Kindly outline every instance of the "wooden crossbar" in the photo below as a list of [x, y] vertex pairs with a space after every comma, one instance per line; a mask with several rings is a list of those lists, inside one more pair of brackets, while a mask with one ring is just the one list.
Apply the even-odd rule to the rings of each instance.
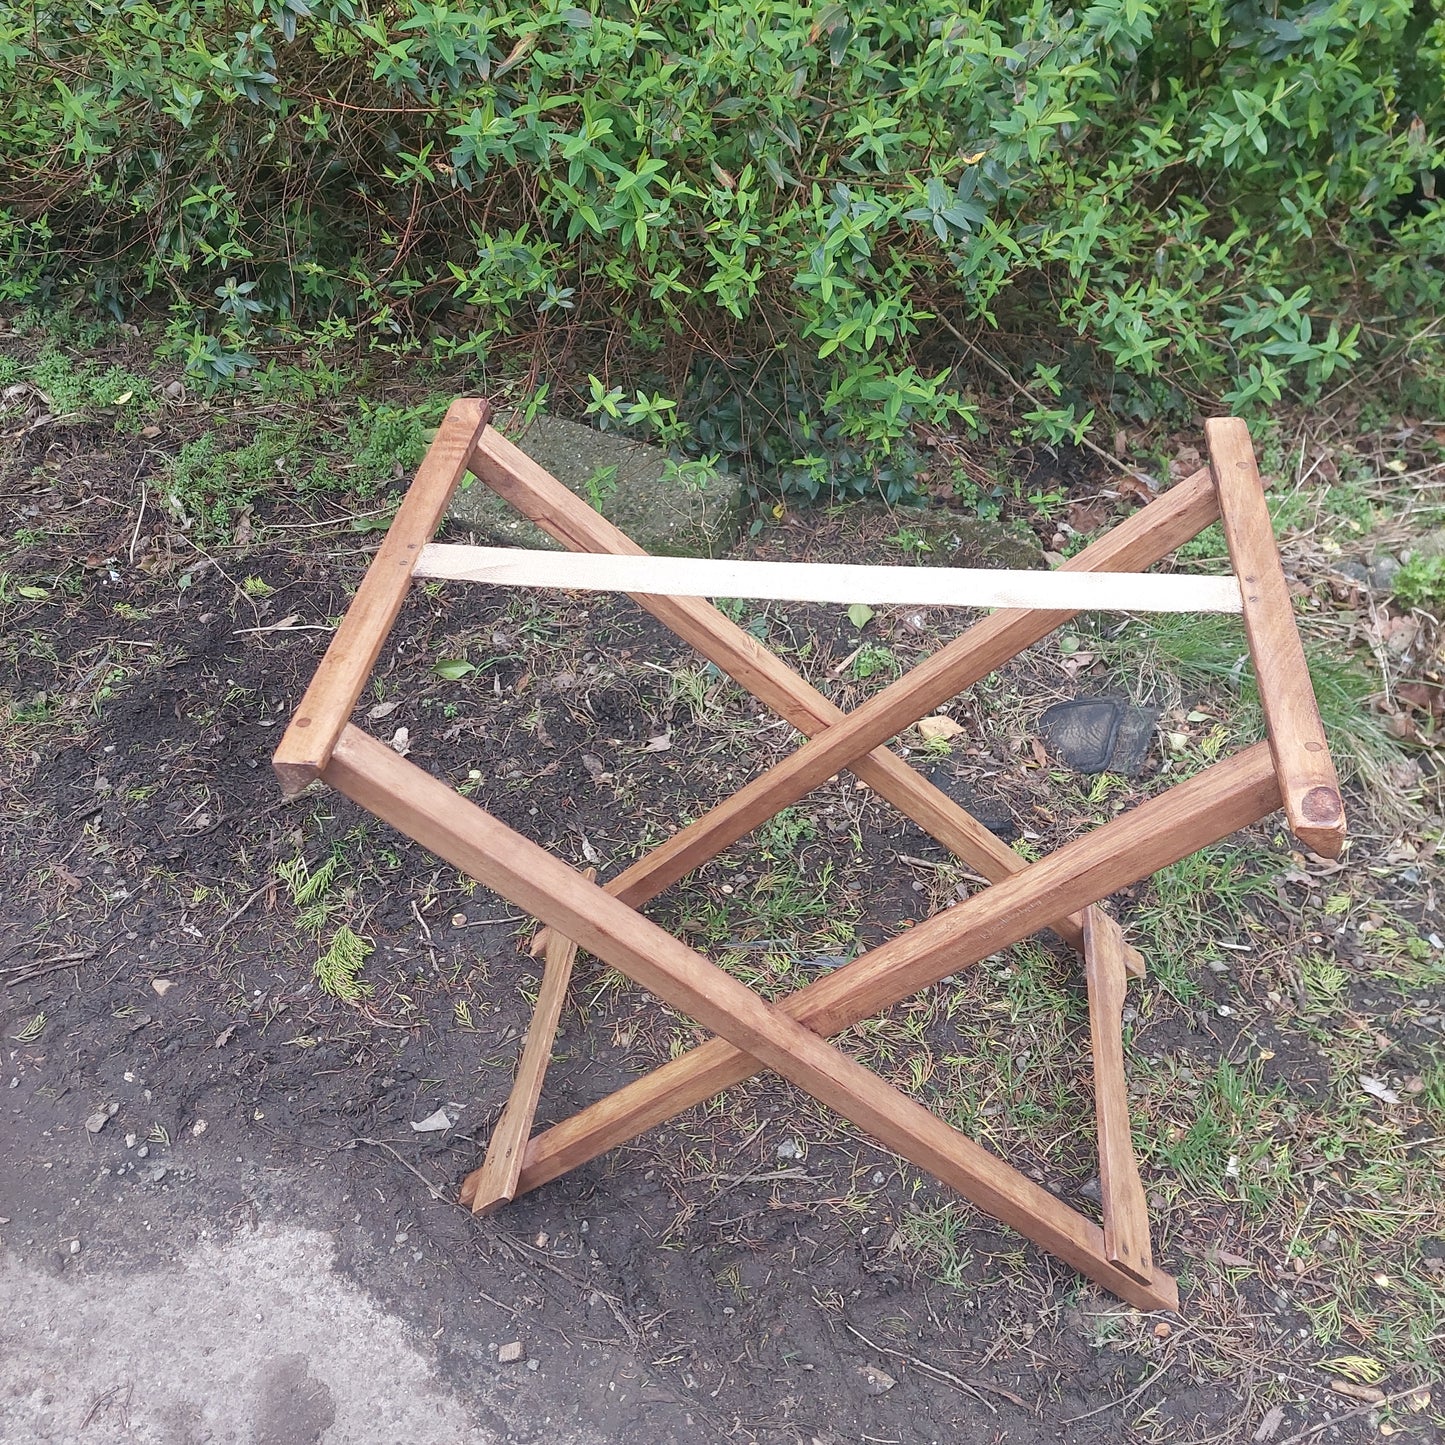
[[419, 577], [482, 582], [497, 585], [697, 597], [728, 597], [822, 603], [988, 608], [1102, 610], [1178, 613], [1239, 613], [1243, 607], [1239, 584], [1233, 577], [1174, 576], [1139, 573], [1093, 574], [1059, 571], [876, 566], [591, 554], [563, 555], [549, 551], [433, 543], [424, 548], [413, 571]]
[[[463, 1199], [484, 1213], [767, 1067], [780, 1073], [899, 1153], [1122, 1298], [1148, 1309], [1177, 1307], [1177, 1286], [1154, 1262], [1144, 1191], [1131, 1144], [1122, 1027], [1125, 979], [1142, 965], [1098, 900], [1284, 807], [1301, 841], [1331, 856], [1343, 845], [1343, 813], [1247, 433], [1234, 421], [1209, 422], [1210, 464], [1050, 573], [655, 560], [488, 426], [485, 402], [455, 403], [280, 744], [274, 765], [288, 793], [318, 777], [550, 926], [538, 939], [546, 954], [543, 983], [510, 1098], [483, 1165], [464, 1181]], [[600, 887], [347, 722], [414, 575], [626, 592], [809, 738], [796, 752]], [[1084, 608], [1242, 612], [1270, 737], [1029, 864], [884, 746], [889, 739]], [[1049, 925], [1084, 954], [1103, 1204], [1101, 1228], [826, 1042], [837, 1032]], [[990, 886], [773, 1005], [637, 913], [635, 908], [845, 767], [991, 880]], [[704, 599], [715, 595], [1001, 607], [847, 716]], [[571, 966], [580, 945], [709, 1028], [715, 1037], [529, 1140]], [[428, 543], [451, 490], [468, 469], [573, 552], [571, 556]], [[1236, 576], [1227, 579], [1146, 576], [1143, 571], [1221, 516]]]
[[[707, 600], [632, 593], [632, 599], [805, 736], [812, 737], [846, 717], [842, 710]], [[490, 426], [475, 445], [471, 465], [475, 474], [526, 517], [569, 549], [631, 557], [645, 555], [636, 543], [551, 476]], [[853, 774], [992, 883], [1019, 871], [1026, 865], [1019, 855], [955, 801], [886, 748], [877, 747], [847, 764]], [[1198, 525], [1201, 529], [1214, 516], [1215, 498], [1207, 486], [1207, 473], [1201, 470], [1188, 484], [1197, 489]], [[1054, 919], [1048, 925], [1076, 950], [1083, 951], [1082, 916]], [[1143, 959], [1120, 937], [1131, 976], [1143, 975]], [[534, 953], [545, 947], [545, 931], [534, 941]], [[1079, 561], [1090, 558], [1087, 547]]]
[[1158, 1270], [1144, 1284], [1107, 1260], [1101, 1228], [833, 1046], [789, 1011], [768, 1004], [741, 983], [441, 782], [353, 726], [345, 729], [324, 775], [335, 788], [516, 905], [545, 920], [626, 975], [712, 1030], [751, 1065], [771, 1068], [922, 1169], [1140, 1309], [1177, 1309], [1177, 1284]]

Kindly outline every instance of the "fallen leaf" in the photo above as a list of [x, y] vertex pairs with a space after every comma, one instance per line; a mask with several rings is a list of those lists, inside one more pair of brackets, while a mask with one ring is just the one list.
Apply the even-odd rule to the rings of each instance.
[[400, 706], [400, 700], [393, 700], [374, 704], [367, 711], [368, 719], [374, 721], [382, 719], [388, 716]]
[[1336, 1393], [1354, 1399], [1371, 1403], [1380, 1403], [1386, 1398], [1384, 1392], [1373, 1386], [1356, 1384], [1347, 1380], [1335, 1379], [1330, 1382], [1330, 1387]]
[[234, 1024], [229, 1026], [218, 1035], [213, 1046], [217, 1049], [223, 1048], [231, 1039], [237, 1031], [238, 1025]]
[[1359, 1075], [1359, 1084], [1365, 1093], [1387, 1104], [1398, 1104], [1400, 1100], [1399, 1095], [1382, 1080], [1369, 1075]]
[[1277, 1405], [1271, 1407], [1262, 1418], [1252, 1437], [1253, 1442], [1264, 1442], [1273, 1438], [1283, 1422], [1285, 1413], [1283, 1407]]
[[1070, 504], [1067, 516], [1068, 525], [1077, 533], [1091, 533], [1102, 527], [1109, 518], [1111, 510], [1108, 501], [1100, 496], [1084, 501], [1075, 501]]
[[1158, 493], [1158, 489], [1151, 478], [1144, 473], [1134, 472], [1116, 480], [1115, 485], [1121, 495], [1132, 495], [1145, 503], [1154, 500]]
[[409, 731], [406, 727], [398, 727], [390, 740], [390, 747], [401, 756], [405, 756], [410, 752]]
[[948, 740], [964, 733], [965, 729], [951, 718], [941, 715], [921, 718], [916, 725], [919, 734], [926, 740]]
[[670, 730], [650, 738], [641, 751], [648, 752], [662, 752], [670, 750], [671, 744]]
[[864, 627], [875, 615], [874, 609], [869, 605], [862, 603], [856, 603], [847, 608], [847, 616], [856, 629], [861, 631]]
[[452, 1121], [444, 1108], [439, 1108], [421, 1121], [413, 1121], [410, 1126], [414, 1132], [442, 1132], [452, 1127]]
[[151, 981], [151, 986], [154, 992], [159, 996], [164, 997], [167, 992], [174, 987], [174, 981], [170, 980], [157, 978]]

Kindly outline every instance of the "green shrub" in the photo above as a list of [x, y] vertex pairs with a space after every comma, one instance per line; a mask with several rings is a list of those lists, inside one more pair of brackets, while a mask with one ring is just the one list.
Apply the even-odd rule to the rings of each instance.
[[[972, 421], [954, 364], [997, 329], [1037, 399], [1027, 425], [1049, 441], [1081, 435], [1098, 397], [1117, 415], [1148, 419], [1217, 401], [1238, 411], [1321, 392], [1386, 347], [1402, 352], [1420, 394], [1444, 394], [1445, 211], [1434, 192], [1445, 112], [1445, 0], [1315, 0], [1294, 7], [1251, 0], [1099, 0], [1075, 10], [1041, 0], [858, 0], [821, 4], [629, 0], [464, 7], [437, 0], [0, 0], [0, 301], [40, 300], [79, 287], [120, 315], [147, 297], [172, 299], [171, 350], [212, 381], [249, 373], [279, 341], [372, 342], [475, 360], [485, 380], [517, 354], [579, 359], [598, 376], [575, 402], [610, 421], [769, 468], [785, 489], [907, 492], [916, 427]], [[615, 388], [650, 368], [679, 402]]]

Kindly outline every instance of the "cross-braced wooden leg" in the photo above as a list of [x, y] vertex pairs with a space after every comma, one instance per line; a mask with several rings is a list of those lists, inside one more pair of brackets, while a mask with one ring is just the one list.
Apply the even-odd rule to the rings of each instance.
[[1112, 932], [1097, 926], [1103, 916], [1096, 904], [1085, 911], [1085, 965], [1088, 996], [1105, 1250], [1112, 1262], [1143, 1281], [1152, 1275], [1153, 1265], [1147, 1204], [1132, 1145], [1122, 1038], [1122, 1017], [1127, 975]]
[[[366, 734], [347, 727], [324, 774], [329, 783], [453, 864], [552, 926], [714, 1032], [754, 1066], [772, 1068], [902, 1156], [1116, 1294], [1143, 1309], [1177, 1309], [1177, 1285], [1158, 1270], [1143, 1284], [1107, 1259], [1102, 1229], [830, 1044], [785, 1009], [768, 1004], [738, 981], [499, 821]], [[901, 962], [888, 976], [908, 976], [909, 967]], [[913, 974], [925, 965], [921, 956], [913, 962]]]
[[[820, 1034], [831, 1035], [889, 1007], [948, 974], [958, 972], [1030, 936], [1053, 909], [1077, 910], [1265, 817], [1278, 808], [1280, 796], [1267, 746], [1259, 744], [1070, 842], [1020, 873], [940, 913], [783, 1000], [780, 1005]], [[527, 1146], [518, 1192], [526, 1193], [742, 1081], [756, 1071], [752, 1060], [723, 1041], [713, 1038], [534, 1137]]]
[[[944, 658], [943, 680], [921, 697], [906, 678], [848, 716], [704, 599], [635, 595], [633, 599], [805, 735], [820, 741], [845, 722], [856, 728], [881, 715], [883, 724], [830, 754], [822, 772], [812, 769], [762, 816], [749, 822], [746, 802], [735, 808], [739, 794], [675, 837], [665, 848], [688, 851], [687, 873], [840, 769], [847, 768], [994, 883], [1022, 869], [1024, 861], [954, 802], [880, 744], [1076, 614], [1069, 612], [1002, 612], [968, 630], [931, 662]], [[493, 490], [549, 534], [573, 550], [641, 556], [641, 548], [490, 427], [474, 446], [471, 467]], [[1207, 470], [1200, 470], [1066, 563], [1068, 570], [1104, 572], [1148, 567], [1194, 536], [1218, 516], [1217, 501]], [[605, 886], [635, 906], [676, 879], [666, 873], [649, 874], [647, 858]], [[1082, 919], [1050, 919], [1050, 924], [1070, 943], [1082, 950]], [[751, 785], [769, 795], [785, 782], [776, 768]], [[1129, 971], [1142, 974], [1142, 959], [1125, 945]]]
[[[807, 697], [808, 713], [799, 721], [800, 680], [772, 666], [778, 660], [745, 634], [731, 636], [725, 619], [697, 599], [635, 597], [639, 602], [777, 711], [814, 736], [792, 755], [736, 792], [726, 801], [680, 831], [606, 884], [607, 891], [636, 908], [844, 769], [892, 755], [873, 750], [1077, 614], [1065, 611], [998, 611], [975, 625], [845, 717], [825, 701], [823, 709]], [[1065, 569], [1082, 572], [1141, 569], [1157, 562], [1218, 517], [1218, 501], [1207, 470], [1201, 470], [1165, 493], [1063, 565]], [[489, 428], [473, 451], [472, 469], [505, 499], [568, 545], [590, 548], [599, 544], [636, 553], [636, 546], [590, 510], [561, 488], [562, 497], [545, 484], [553, 479]], [[996, 855], [989, 864], [1005, 877], [1017, 870]]]
[[[553, 932], [545, 952], [543, 977], [510, 1096], [490, 1139], [484, 1164], [466, 1177], [459, 1193], [459, 1201], [479, 1214], [490, 1214], [515, 1197], [524, 1149], [530, 1134], [579, 944]], [[589, 868], [580, 875], [588, 882], [595, 880], [595, 869]]]
[[[1293, 829], [1310, 847], [1332, 855], [1343, 845], [1343, 814], [1247, 434], [1233, 421], [1208, 423], [1213, 489], [1192, 477], [1066, 565], [1078, 572], [1144, 568], [1222, 515], [1271, 739], [1027, 867], [967, 814], [880, 745], [1069, 617], [1058, 588], [1025, 590], [1031, 610], [996, 613], [847, 717], [698, 598], [636, 598], [811, 738], [792, 756], [629, 869], [603, 891], [346, 722], [412, 575], [424, 575], [424, 541], [467, 463], [557, 536], [575, 549], [637, 554], [637, 547], [542, 473], [530, 479], [485, 425], [485, 403], [455, 404], [275, 756], [284, 787], [291, 793], [317, 775], [556, 928], [544, 1008], [528, 1044], [504, 1135], [495, 1144], [497, 1181], [483, 1204], [528, 1189], [764, 1067], [771, 1068], [1120, 1296], [1144, 1307], [1174, 1306], [1175, 1284], [1152, 1265], [1142, 1193], [1129, 1139], [1121, 1028], [1123, 979], [1132, 954], [1097, 899], [1246, 825], [1284, 803]], [[1102, 1230], [827, 1043], [825, 1037], [1050, 923], [1085, 945], [1106, 1215]], [[996, 882], [991, 888], [773, 1006], [627, 907], [653, 895], [846, 766]], [[545, 1062], [574, 939], [719, 1035], [688, 1054], [527, 1143], [519, 1178], [516, 1155], [532, 1118]], [[1098, 591], [1065, 588], [1070, 610]], [[656, 587], [677, 585], [664, 567], [655, 567]], [[1228, 603], [1219, 586], [1198, 606]], [[551, 577], [537, 565], [519, 576]]]

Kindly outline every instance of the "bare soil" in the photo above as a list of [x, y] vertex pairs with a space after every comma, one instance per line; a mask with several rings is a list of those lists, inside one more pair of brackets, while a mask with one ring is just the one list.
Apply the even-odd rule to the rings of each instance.
[[[1252, 1364], [1233, 1380], [1196, 1372], [1168, 1340], [1181, 1323], [1155, 1328], [960, 1203], [961, 1277], [945, 1285], [906, 1243], [905, 1221], [943, 1198], [914, 1172], [783, 1084], [763, 1078], [479, 1221], [452, 1203], [504, 1102], [537, 978], [525, 918], [330, 792], [281, 801], [268, 758], [375, 541], [283, 500], [253, 519], [254, 535], [213, 551], [185, 539], [156, 500], [139, 516], [139, 491], [164, 462], [155, 448], [82, 426], [41, 430], [14, 445], [0, 484], [17, 577], [56, 581], [10, 611], [6, 690], [41, 719], [10, 738], [0, 870], [0, 1034], [4, 1037], [0, 1193], [5, 1248], [62, 1273], [120, 1260], [139, 1270], [212, 1237], [283, 1219], [333, 1231], [349, 1272], [411, 1323], [439, 1371], [462, 1392], [482, 1372], [510, 1402], [478, 1409], [476, 1427], [519, 1442], [580, 1430], [627, 1441], [1014, 1442], [1248, 1438]], [[741, 704], [671, 636], [624, 600], [519, 597], [458, 587], [417, 589], [382, 657], [359, 717], [500, 817], [575, 864], [597, 860], [604, 876], [790, 748], [791, 731]], [[770, 958], [786, 945], [758, 932], [756, 902], [777, 906], [781, 879], [855, 917], [849, 952], [940, 906], [926, 867], [941, 851], [843, 776], [806, 802], [807, 836], [772, 861], [744, 843], [651, 911], [701, 946]], [[585, 957], [579, 966], [543, 1099], [541, 1123], [565, 1117], [703, 1035], [692, 1025]], [[928, 763], [999, 830], [1050, 847], [1080, 825], [1050, 808], [1050, 780], [1022, 732]], [[858, 644], [858, 630], [821, 609], [770, 612], [767, 634], [847, 708], [879, 682], [832, 671]], [[1019, 1127], [1017, 1161], [1086, 1209], [1093, 1169], [1087, 1126], [1059, 1145]], [[1230, 1210], [1201, 1199], [1159, 1244], [1165, 1265], [1186, 1274], [1186, 1321], [1196, 1263], [1231, 1240]], [[312, 972], [318, 953], [343, 922], [374, 945], [355, 1005], [327, 996]], [[1209, 1008], [1162, 1017], [1145, 1049], [1226, 1057], [1238, 1039]], [[339, 859], [322, 928], [312, 930], [277, 870], [301, 857], [314, 870]], [[937, 645], [900, 610], [876, 625], [901, 665]], [[793, 924], [801, 970], [830, 966], [817, 914]], [[1295, 1319], [1263, 1282], [1251, 1288], [1268, 1329], [1286, 1333]], [[784, 536], [799, 556], [829, 545], [825, 523]], [[537, 1367], [498, 1364], [496, 1346], [516, 1339]], [[466, 658], [478, 671], [452, 682], [436, 675], [437, 660]], [[1279, 1056], [1298, 1089], [1319, 1061]], [[947, 1045], [947, 1010], [934, 998], [928, 1027]], [[454, 1120], [444, 1133], [413, 1130], [440, 1107]], [[1072, 689], [1055, 667], [1037, 707]], [[1320, 1438], [1365, 1438], [1359, 1415]], [[1276, 1424], [1278, 1442], [1310, 1422], [1289, 1411]], [[1050, 966], [1065, 987], [1073, 965], [1055, 943]], [[677, 691], [682, 672], [699, 678], [700, 704]]]

